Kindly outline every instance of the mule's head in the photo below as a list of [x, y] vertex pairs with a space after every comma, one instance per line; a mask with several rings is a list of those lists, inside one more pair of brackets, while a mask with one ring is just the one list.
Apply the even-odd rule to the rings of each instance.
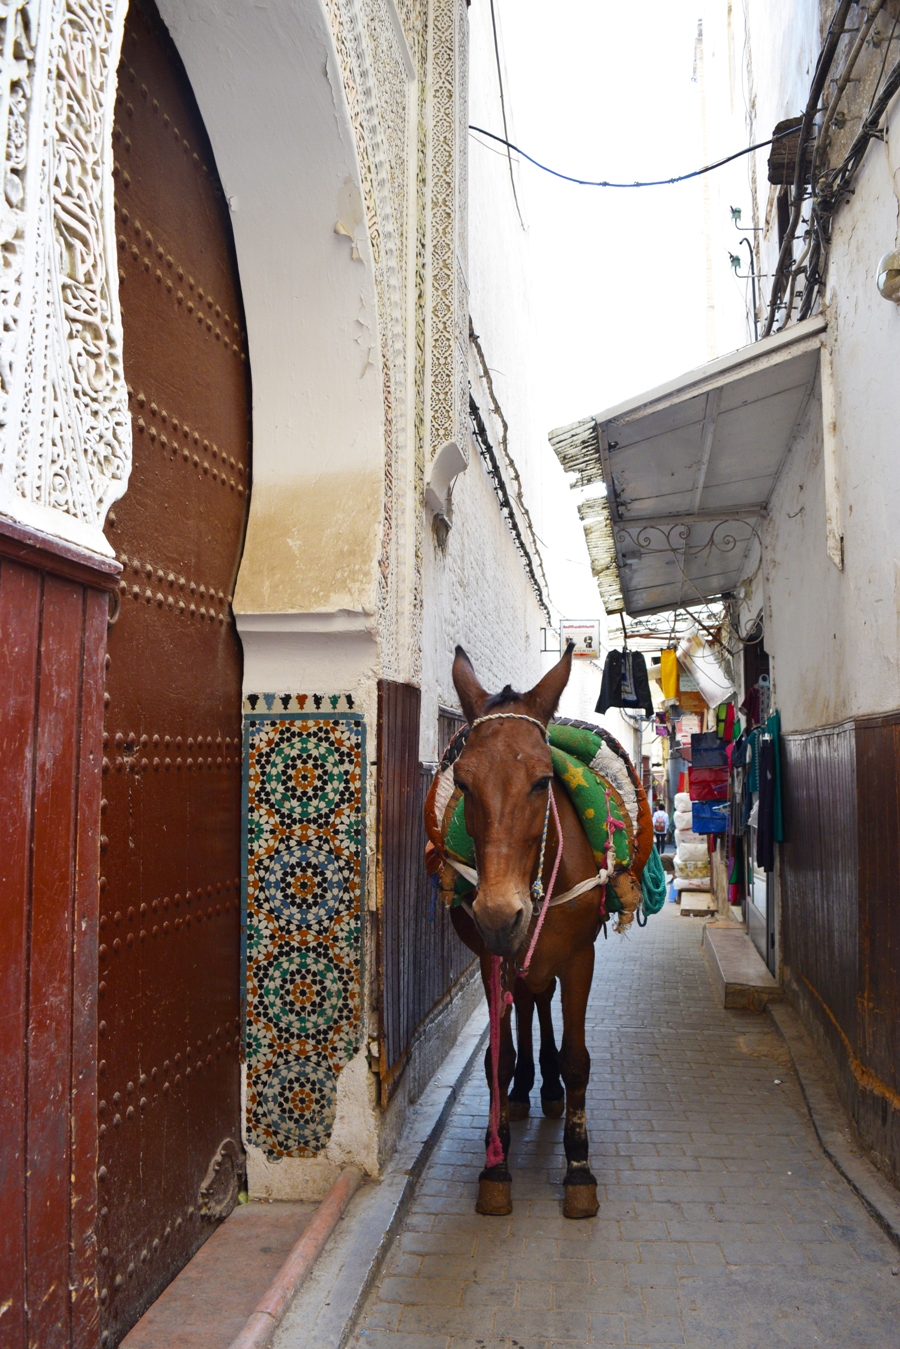
[[[481, 686], [465, 651], [457, 646], [452, 675], [463, 711], [473, 729], [454, 768], [455, 782], [464, 794], [466, 827], [475, 844], [479, 885], [472, 911], [483, 940], [493, 955], [513, 955], [525, 941], [532, 910], [530, 887], [536, 877], [550, 785], [553, 774], [550, 750], [542, 730], [550, 722], [571, 671], [573, 645], [568, 646], [562, 659], [528, 693], [518, 694], [507, 685], [499, 694], [489, 695]], [[493, 719], [474, 727], [477, 718], [500, 712], [519, 714], [515, 719]], [[540, 726], [519, 718], [533, 718]]]

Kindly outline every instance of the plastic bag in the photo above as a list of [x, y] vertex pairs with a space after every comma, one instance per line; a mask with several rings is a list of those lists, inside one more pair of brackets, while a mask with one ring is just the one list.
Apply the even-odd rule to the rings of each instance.
[[676, 810], [674, 813], [674, 823], [676, 830], [681, 829], [691, 829], [693, 824], [693, 815], [691, 810], [684, 811]]
[[675, 865], [675, 873], [677, 878], [684, 879], [709, 879], [710, 869], [708, 859], [700, 861], [680, 861], [676, 856]]
[[691, 799], [689, 793], [683, 792], [677, 792], [674, 798], [674, 807], [676, 811], [690, 811], [691, 807]]
[[709, 883], [709, 879], [676, 878], [672, 884], [675, 891], [679, 892], [684, 890], [701, 891], [709, 892], [710, 888]]
[[696, 842], [679, 842], [676, 851], [676, 858], [683, 862], [704, 862], [709, 863], [709, 851], [706, 840], [698, 836]]

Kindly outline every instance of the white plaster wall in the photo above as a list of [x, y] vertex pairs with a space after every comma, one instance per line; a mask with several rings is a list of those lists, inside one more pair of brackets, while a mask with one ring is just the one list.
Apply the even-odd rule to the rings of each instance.
[[[552, 617], [603, 618], [573, 494], [547, 443], [548, 420], [543, 414], [536, 323], [531, 304], [529, 236], [517, 216], [506, 160], [469, 143], [469, 264], [470, 312], [489, 367], [493, 389], [509, 427], [508, 448], [521, 481], [522, 503], [529, 513], [543, 558]], [[430, 531], [425, 531], [423, 567], [423, 711], [421, 753], [432, 757], [438, 704], [458, 705], [449, 674], [456, 642], [467, 649], [485, 686], [494, 690], [508, 682], [520, 689], [531, 686], [557, 657], [541, 655], [541, 629], [547, 625], [503, 519], [474, 442], [470, 443], [470, 467], [456, 481], [453, 493], [453, 526], [444, 553], [434, 546]], [[492, 127], [500, 122], [499, 93], [489, 7], [481, 4], [470, 8], [470, 122]], [[474, 351], [471, 355], [472, 386], [511, 495], [517, 491], [513, 473], [502, 462], [500, 424], [491, 411], [489, 396]], [[592, 677], [576, 673], [563, 701], [567, 716], [592, 716], [599, 688], [590, 691]]]
[[[322, 0], [268, 0], [264, 6], [239, 0], [160, 0], [160, 9], [182, 56], [207, 128], [230, 206], [246, 316], [253, 387], [253, 487], [246, 545], [235, 596], [236, 613], [375, 612], [377, 547], [382, 513], [384, 445], [381, 370], [372, 261], [368, 243], [354, 140], [327, 14]], [[339, 220], [349, 236], [334, 232]]]
[[817, 391], [782, 476], [765, 533], [766, 646], [772, 656], [776, 695], [787, 730], [826, 725], [848, 717], [896, 709], [900, 704], [900, 572], [896, 537], [900, 506], [900, 469], [897, 454], [898, 393], [897, 371], [900, 366], [900, 309], [879, 297], [874, 273], [881, 254], [897, 244], [900, 182], [900, 109], [894, 106], [887, 145], [873, 143], [857, 181], [855, 195], [839, 213], [834, 235], [828, 305], [838, 416], [838, 473], [845, 566], [842, 572], [826, 557], [825, 508], [820, 399]]
[[[874, 280], [878, 258], [900, 242], [900, 110], [896, 101], [890, 113], [887, 141], [870, 143], [852, 195], [836, 214], [827, 297], [828, 339], [833, 355], [838, 438], [836, 467], [845, 565], [841, 572], [827, 557], [820, 393], [817, 387], [772, 500], [764, 537], [764, 568], [743, 605], [742, 622], [749, 622], [763, 602], [776, 699], [786, 731], [809, 728], [900, 707], [900, 574], [895, 537], [900, 510], [900, 472], [897, 459], [898, 371], [900, 367], [900, 309], [879, 297]], [[772, 7], [756, 0], [749, 5], [759, 136], [769, 135], [777, 119], [801, 112], [820, 39], [817, 4]], [[770, 271], [778, 250], [774, 226], [762, 242], [763, 267]], [[765, 218], [767, 186], [761, 151], [759, 213]]]
[[474, 441], [470, 442], [470, 467], [457, 478], [453, 492], [452, 527], [443, 552], [437, 545], [429, 528], [425, 535], [423, 564], [422, 713], [420, 754], [423, 759], [436, 759], [438, 705], [459, 706], [450, 673], [456, 644], [461, 644], [466, 650], [485, 689], [495, 692], [508, 682], [521, 691], [530, 687], [540, 678], [540, 628], [545, 622], [521, 561], [516, 552]]

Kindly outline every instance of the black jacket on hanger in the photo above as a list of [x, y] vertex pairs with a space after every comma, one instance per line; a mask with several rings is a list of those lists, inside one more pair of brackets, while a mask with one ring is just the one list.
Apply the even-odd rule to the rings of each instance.
[[619, 707], [643, 711], [649, 717], [653, 715], [653, 710], [645, 659], [641, 652], [610, 650], [605, 661], [600, 695], [595, 710], [602, 715], [611, 707]]

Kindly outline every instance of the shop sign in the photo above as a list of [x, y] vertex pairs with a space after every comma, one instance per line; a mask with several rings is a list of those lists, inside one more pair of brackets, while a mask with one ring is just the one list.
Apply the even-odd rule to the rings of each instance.
[[561, 650], [565, 650], [566, 643], [571, 639], [575, 644], [574, 657], [584, 659], [599, 659], [601, 653], [600, 638], [600, 620], [562, 620], [560, 626]]

